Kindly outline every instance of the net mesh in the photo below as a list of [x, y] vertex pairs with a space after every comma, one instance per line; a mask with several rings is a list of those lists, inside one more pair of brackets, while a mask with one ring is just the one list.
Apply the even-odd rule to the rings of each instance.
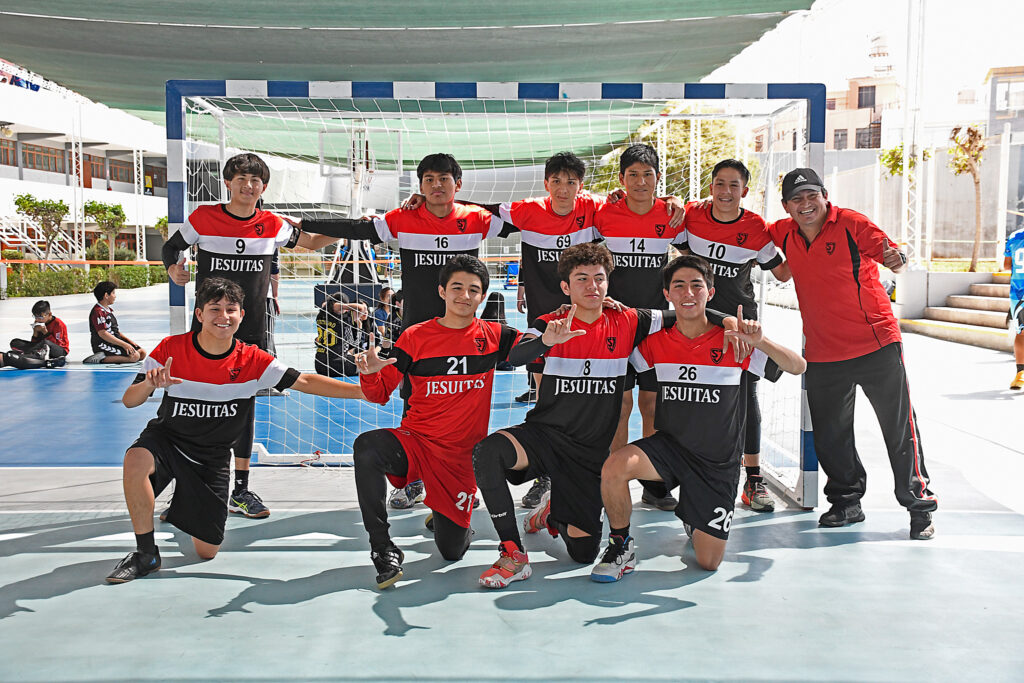
[[[585, 187], [601, 195], [618, 187], [618, 153], [634, 141], [653, 144], [663, 164], [660, 194], [674, 194], [685, 201], [701, 197], [714, 163], [729, 156], [745, 161], [753, 175], [745, 207], [771, 219], [779, 217], [778, 188], [782, 174], [800, 160], [797, 151], [807, 137], [802, 129], [776, 141], [775, 125], [790, 132], [806, 119], [803, 101], [716, 100], [712, 101], [602, 100], [563, 101], [491, 100], [256, 98], [206, 97], [186, 98], [187, 214], [200, 204], [227, 200], [219, 173], [225, 159], [244, 150], [259, 153], [271, 167], [271, 181], [264, 195], [265, 208], [295, 217], [361, 216], [391, 210], [418, 187], [414, 168], [421, 157], [438, 151], [453, 154], [465, 171], [459, 200], [494, 203], [544, 195], [543, 164], [554, 153], [571, 150], [588, 164]], [[257, 447], [262, 461], [347, 460], [354, 437], [368, 429], [398, 425], [402, 407], [396, 398], [386, 406], [311, 397], [292, 392], [291, 396], [261, 398], [258, 404]], [[279, 358], [302, 371], [313, 371], [317, 308], [314, 291], [338, 272], [339, 261], [366, 261], [361, 282], [401, 290], [401, 271], [396, 251], [383, 244], [353, 260], [354, 245], [321, 253], [295, 252], [281, 254], [280, 315], [276, 318], [275, 341]], [[800, 380], [787, 379], [774, 386], [761, 381], [765, 468], [789, 486], [799, 476]], [[525, 318], [516, 311], [514, 279], [520, 248], [518, 237], [486, 240], [480, 251], [492, 272], [492, 292], [506, 295], [505, 313], [510, 324], [525, 330]], [[528, 388], [524, 371], [497, 374], [491, 420], [494, 429], [521, 422], [528, 406], [514, 400]], [[799, 317], [768, 305], [763, 316], [768, 334], [794, 347], [800, 343]], [[781, 301], [792, 297], [770, 277], [763, 291]], [[639, 416], [635, 414], [630, 437], [639, 438]]]

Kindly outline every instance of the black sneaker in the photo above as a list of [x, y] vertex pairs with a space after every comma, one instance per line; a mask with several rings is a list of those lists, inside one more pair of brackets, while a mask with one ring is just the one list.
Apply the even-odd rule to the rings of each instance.
[[645, 489], [642, 494], [641, 501], [645, 504], [650, 505], [660, 510], [667, 511], [674, 511], [678, 505], [678, 500], [668, 492], [665, 497], [657, 497], [649, 492]]
[[402, 565], [404, 558], [404, 553], [392, 543], [380, 551], [371, 551], [371, 558], [377, 572], [376, 581], [379, 589], [385, 589], [391, 586], [403, 576]]
[[533, 509], [540, 505], [541, 498], [545, 492], [549, 491], [551, 487], [550, 477], [546, 476], [541, 476], [536, 479], [531, 487], [521, 500], [522, 507], [529, 509]]
[[270, 510], [263, 503], [260, 497], [252, 491], [247, 489], [232, 494], [229, 499], [228, 508], [230, 512], [243, 515], [249, 518], [262, 518], [270, 516]]
[[129, 554], [118, 563], [113, 571], [106, 578], [106, 582], [113, 584], [125, 583], [161, 569], [161, 561], [158, 548], [154, 554], [143, 553], [139, 551], [135, 551]]
[[935, 534], [935, 528], [932, 522], [932, 516], [930, 512], [910, 511], [910, 539], [915, 540], [931, 540]]
[[856, 502], [846, 506], [833, 505], [831, 509], [819, 517], [819, 526], [828, 527], [839, 527], [849, 524], [861, 522], [865, 520], [865, 516], [860, 503]]
[[524, 393], [518, 396], [516, 396], [514, 400], [519, 403], [535, 403], [537, 399], [537, 392], [531, 389]]

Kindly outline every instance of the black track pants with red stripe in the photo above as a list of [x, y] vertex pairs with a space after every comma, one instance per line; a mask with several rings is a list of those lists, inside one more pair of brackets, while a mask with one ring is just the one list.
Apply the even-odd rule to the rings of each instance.
[[824, 491], [830, 504], [844, 506], [859, 501], [866, 490], [866, 473], [855, 446], [854, 419], [856, 387], [861, 386], [876, 413], [887, 449], [895, 481], [895, 496], [900, 504], [912, 511], [931, 511], [937, 508], [936, 496], [928, 489], [929, 479], [924, 463], [916, 415], [911, 404], [901, 343], [896, 342], [863, 356], [841, 361], [807, 363], [805, 384], [817, 457], [828, 479]]

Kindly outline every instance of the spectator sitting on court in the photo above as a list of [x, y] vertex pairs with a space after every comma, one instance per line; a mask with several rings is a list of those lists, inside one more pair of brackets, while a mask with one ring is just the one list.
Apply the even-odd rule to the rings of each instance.
[[130, 363], [141, 361], [146, 355], [142, 348], [120, 332], [118, 323], [112, 309], [112, 305], [116, 299], [117, 285], [111, 281], [101, 281], [95, 286], [93, 293], [97, 303], [90, 312], [89, 323], [91, 342], [93, 354], [84, 359], [84, 363], [101, 363], [105, 364]]
[[52, 314], [49, 303], [43, 299], [32, 305], [32, 336], [30, 340], [14, 339], [10, 342], [11, 351], [0, 354], [0, 367], [6, 365], [22, 369], [30, 369], [46, 367], [52, 368], [64, 366], [69, 348], [69, 340], [67, 328], [64, 322]]

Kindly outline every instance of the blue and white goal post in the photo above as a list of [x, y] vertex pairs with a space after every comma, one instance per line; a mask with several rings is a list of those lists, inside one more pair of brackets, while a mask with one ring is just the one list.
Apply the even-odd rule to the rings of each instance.
[[[772, 221], [783, 215], [778, 193], [782, 174], [795, 167], [808, 166], [823, 174], [825, 138], [825, 87], [820, 84], [421, 82], [173, 80], [166, 83], [169, 224], [173, 233], [197, 205], [227, 200], [219, 174], [226, 158], [247, 150], [260, 154], [271, 168], [271, 181], [263, 198], [268, 209], [298, 217], [357, 216], [388, 211], [418, 187], [414, 167], [426, 153], [451, 152], [465, 171], [458, 198], [488, 204], [544, 195], [543, 162], [557, 151], [572, 151], [587, 163], [586, 189], [603, 194], [618, 185], [618, 156], [627, 144], [643, 141], [656, 146], [662, 166], [659, 192], [691, 201], [705, 195], [714, 163], [729, 156], [743, 160], [753, 173], [745, 206]], [[354, 436], [365, 429], [395, 425], [401, 412], [360, 402], [306, 402], [276, 397], [256, 426], [263, 461], [292, 462], [326, 454], [345, 462]], [[762, 468], [776, 491], [800, 507], [813, 508], [817, 499], [817, 466], [805, 394], [798, 378], [776, 384], [759, 382], [762, 413]], [[312, 370], [316, 307], [325, 282], [345, 277], [338, 261], [358, 251], [329, 250], [326, 254], [282, 256], [281, 312], [275, 333], [279, 356], [301, 370]], [[768, 275], [758, 288], [766, 331], [774, 338], [793, 347], [803, 342], [798, 314], [771, 302], [796, 300], [788, 290]], [[517, 371], [496, 381], [491, 426], [497, 428], [520, 421], [524, 410], [511, 398], [525, 389], [525, 377]], [[517, 238], [485, 240], [480, 253], [498, 276], [520, 257]], [[379, 245], [371, 260], [381, 283], [399, 289], [402, 281], [395, 250]], [[172, 332], [183, 331], [190, 315], [185, 288], [169, 284]], [[518, 321], [514, 303], [508, 319]]]

